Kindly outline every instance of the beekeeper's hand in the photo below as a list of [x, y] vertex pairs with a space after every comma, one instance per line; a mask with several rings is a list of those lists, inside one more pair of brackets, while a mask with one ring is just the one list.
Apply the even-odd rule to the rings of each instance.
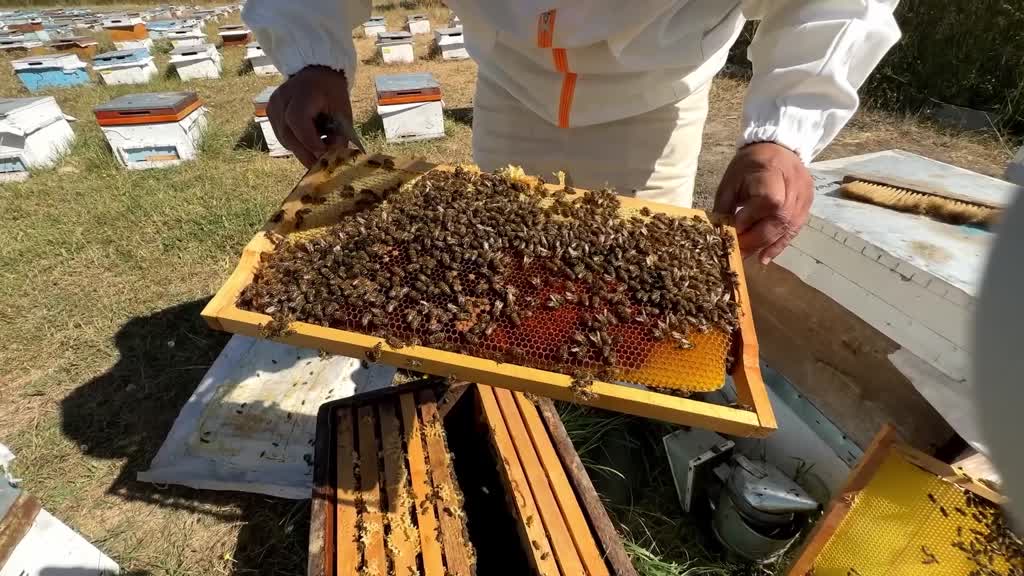
[[760, 142], [747, 145], [739, 149], [726, 170], [718, 189], [713, 211], [717, 214], [734, 216], [736, 230], [744, 257], [757, 257], [764, 265], [780, 254], [807, 221], [813, 197], [813, 184], [811, 175], [796, 153], [780, 145], [769, 142]]
[[309, 169], [333, 142], [322, 139], [316, 124], [317, 117], [321, 115], [352, 123], [352, 113], [345, 73], [322, 66], [308, 66], [292, 76], [274, 91], [268, 104], [267, 113], [275, 134], [281, 143], [292, 152]]

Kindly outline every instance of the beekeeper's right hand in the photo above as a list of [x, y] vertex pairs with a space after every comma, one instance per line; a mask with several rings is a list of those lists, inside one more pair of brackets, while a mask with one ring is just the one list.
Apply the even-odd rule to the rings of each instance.
[[275, 134], [280, 142], [295, 154], [305, 167], [311, 167], [333, 142], [321, 137], [316, 124], [317, 117], [322, 115], [351, 123], [353, 119], [346, 77], [344, 73], [324, 66], [307, 66], [292, 76], [274, 91], [268, 103], [267, 113]]

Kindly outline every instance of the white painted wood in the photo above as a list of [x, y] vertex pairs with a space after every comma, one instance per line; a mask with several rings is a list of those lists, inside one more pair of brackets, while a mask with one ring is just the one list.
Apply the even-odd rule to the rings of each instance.
[[74, 531], [44, 509], [39, 511], [29, 530], [14, 549], [7, 561], [0, 569], [0, 576], [98, 576], [119, 573], [120, 569], [116, 563]]
[[255, 122], [260, 129], [268, 148], [269, 155], [273, 157], [287, 157], [292, 155], [292, 152], [283, 146], [278, 139], [268, 118], [266, 117], [255, 117]]
[[152, 50], [153, 46], [153, 40], [147, 37], [146, 39], [136, 40], [115, 41], [114, 45], [117, 50], [127, 50], [140, 48], [144, 48]]
[[362, 26], [364, 36], [368, 38], [376, 38], [379, 34], [387, 31], [386, 24], [382, 21], [374, 21], [366, 23]]
[[201, 46], [186, 47], [179, 49], [188, 51], [188, 53], [171, 53], [170, 64], [175, 70], [181, 80], [186, 81], [198, 79], [219, 79], [222, 69], [222, 57], [213, 44], [205, 44]]
[[158, 69], [153, 58], [149, 57], [138, 61], [119, 64], [99, 65], [93, 64], [93, 68], [97, 71], [105, 85], [120, 85], [145, 84], [158, 75]]
[[363, 369], [359, 360], [340, 356], [320, 357], [317, 350], [298, 348], [270, 341], [235, 335], [224, 348], [176, 419], [168, 436], [147, 471], [138, 474], [139, 481], [179, 484], [196, 488], [253, 492], [294, 499], [309, 499], [312, 488], [312, 457], [318, 409], [323, 403], [391, 385], [396, 371], [393, 367], [375, 364]]
[[441, 54], [443, 60], [462, 60], [470, 57], [466, 49], [462, 29], [461, 27], [458, 28], [442, 28], [435, 31], [435, 43]]
[[407, 17], [405, 28], [409, 33], [416, 35], [421, 34], [429, 34], [431, 31], [431, 25], [429, 19], [421, 15], [411, 15]]
[[404, 41], [380, 43], [377, 44], [378, 55], [384, 64], [400, 64], [413, 63], [415, 59], [412, 40]]
[[[74, 133], [56, 101], [52, 96], [15, 99], [2, 99], [3, 111], [0, 115], [0, 158], [19, 158], [27, 168], [49, 168], [74, 141]], [[27, 177], [27, 172], [11, 174], [11, 179]]]
[[377, 106], [377, 110], [382, 119], [387, 141], [410, 141], [444, 137], [443, 104], [439, 101]]

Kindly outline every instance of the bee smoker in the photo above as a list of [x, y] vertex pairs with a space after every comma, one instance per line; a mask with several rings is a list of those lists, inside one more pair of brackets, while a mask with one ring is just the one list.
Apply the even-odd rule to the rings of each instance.
[[713, 432], [691, 428], [677, 431], [663, 438], [681, 504], [685, 512], [692, 514], [702, 523], [709, 524], [715, 540], [731, 554], [753, 562], [769, 562], [780, 557], [808, 524], [810, 517], [821, 505], [806, 493], [796, 482], [768, 462], [753, 460], [734, 451], [735, 443]]

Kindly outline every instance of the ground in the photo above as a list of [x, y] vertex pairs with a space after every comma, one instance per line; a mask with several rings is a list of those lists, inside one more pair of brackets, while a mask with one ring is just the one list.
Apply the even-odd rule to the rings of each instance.
[[[130, 573], [164, 575], [204, 574], [304, 574], [308, 504], [242, 494], [207, 492], [135, 482], [135, 473], [147, 467], [178, 412], [228, 337], [207, 329], [197, 316], [204, 302], [226, 278], [243, 246], [304, 171], [294, 159], [272, 159], [253, 145], [251, 97], [281, 79], [256, 77], [242, 71], [242, 49], [225, 49], [224, 78], [185, 84], [165, 75], [144, 90], [197, 90], [208, 105], [211, 126], [198, 161], [168, 170], [129, 172], [117, 167], [92, 116], [92, 107], [120, 94], [142, 91], [142, 87], [89, 86], [52, 92], [66, 113], [75, 117], [76, 144], [56, 168], [35, 173], [27, 183], [0, 185], [0, 399], [0, 441], [17, 453], [16, 472], [44, 506], [110, 554]], [[469, 162], [475, 64], [422, 60], [386, 71], [433, 71], [445, 91], [447, 139], [398, 146], [384, 145], [373, 111], [372, 77], [386, 70], [372, 63], [372, 42], [357, 39], [362, 64], [352, 94], [357, 123], [371, 149], [447, 162]], [[917, 119], [862, 111], [823, 156], [829, 158], [899, 147], [992, 175], [999, 175], [1012, 152], [992, 134], [950, 134]], [[631, 483], [658, 487], [631, 504], [612, 508], [626, 524], [631, 549], [647, 574], [728, 574], [729, 569], [712, 561], [675, 520], [663, 462], [653, 459], [649, 474]], [[725, 76], [714, 83], [698, 176], [698, 203], [707, 206], [733, 150], [746, 82]], [[618, 421], [577, 413], [572, 428], [584, 454], [597, 462], [601, 448], [594, 435], [616, 429]], [[0, 97], [26, 95], [6, 63], [0, 63]], [[405, 10], [387, 11], [390, 28], [398, 28]], [[435, 27], [447, 19], [442, 8], [430, 10]], [[427, 53], [425, 40], [417, 42], [418, 57]], [[614, 477], [616, 473], [594, 467], [596, 474]], [[645, 452], [657, 456], [657, 446], [645, 446]]]

